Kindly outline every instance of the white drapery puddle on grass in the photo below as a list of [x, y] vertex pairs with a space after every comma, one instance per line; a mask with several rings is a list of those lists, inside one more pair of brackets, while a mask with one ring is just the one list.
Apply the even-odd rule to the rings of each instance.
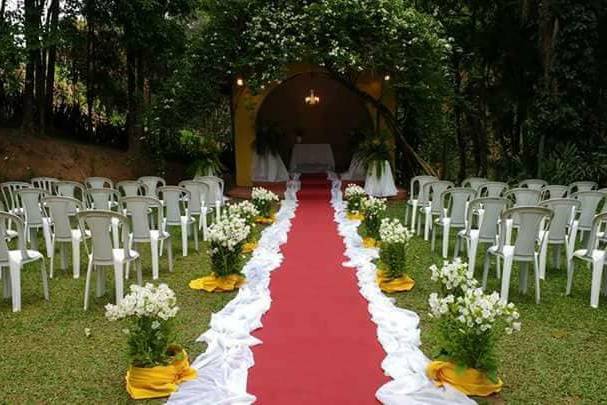
[[197, 341], [206, 342], [208, 346], [205, 352], [198, 356], [192, 364], [198, 374], [195, 380], [183, 383], [177, 392], [173, 393], [167, 403], [172, 404], [191, 404], [236, 405], [253, 403], [256, 398], [247, 392], [248, 369], [254, 365], [253, 355], [251, 347], [263, 343], [250, 334], [255, 330], [262, 327], [261, 318], [269, 310], [271, 303], [269, 284], [271, 272], [279, 267], [283, 259], [280, 248], [286, 241], [297, 206], [296, 193], [299, 187], [299, 181], [290, 181], [286, 194], [286, 198], [276, 216], [275, 223], [265, 229], [251, 258], [243, 268], [243, 273], [246, 277], [246, 282], [239, 290], [235, 298], [228, 303], [222, 310], [212, 315], [209, 329], [200, 336]]
[[413, 311], [397, 307], [392, 299], [384, 295], [376, 283], [376, 266], [372, 261], [378, 257], [378, 250], [364, 248], [358, 230], [361, 221], [347, 220], [345, 206], [342, 200], [341, 183], [331, 172], [328, 177], [333, 183], [331, 195], [331, 203], [335, 211], [334, 218], [344, 242], [348, 259], [343, 265], [355, 269], [360, 292], [367, 301], [372, 321], [377, 325], [377, 337], [386, 354], [381, 366], [384, 371], [392, 380], [378, 389], [375, 396], [381, 403], [389, 405], [418, 404], [428, 405], [467, 404], [476, 403], [449, 385], [443, 388], [436, 387], [425, 374], [426, 367], [430, 361], [419, 348], [420, 344], [419, 316]]

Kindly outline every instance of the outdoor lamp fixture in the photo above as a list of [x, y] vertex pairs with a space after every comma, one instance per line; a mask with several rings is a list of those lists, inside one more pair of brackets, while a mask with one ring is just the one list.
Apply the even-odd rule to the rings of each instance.
[[389, 74], [386, 74], [384, 78], [385, 81], [389, 81], [391, 78]]
[[238, 78], [237, 78], [236, 82], [237, 86], [241, 87], [244, 86], [244, 80], [240, 77]]
[[320, 98], [317, 96], [315, 94], [313, 88], [312, 90], [311, 88], [310, 93], [306, 98], [305, 96], [305, 103], [308, 105], [313, 106], [319, 103], [320, 102]]

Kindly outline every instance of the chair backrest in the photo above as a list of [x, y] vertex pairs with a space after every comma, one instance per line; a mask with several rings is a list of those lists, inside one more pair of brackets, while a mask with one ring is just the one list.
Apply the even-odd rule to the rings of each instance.
[[506, 238], [507, 233], [506, 229], [508, 220], [515, 217], [520, 218], [518, 230], [515, 235], [514, 246], [514, 257], [532, 258], [535, 253], [539, 235], [541, 229], [546, 230], [549, 228], [553, 213], [549, 208], [536, 206], [525, 207], [525, 206], [506, 209], [501, 216], [500, 230], [498, 247], [498, 251], [502, 251], [503, 247], [507, 243]]
[[552, 210], [554, 214], [549, 229], [549, 240], [562, 242], [565, 241], [567, 233], [567, 228], [571, 226], [577, 212], [581, 205], [581, 201], [570, 198], [556, 198], [540, 202], [540, 206], [548, 208]]
[[43, 198], [49, 194], [44, 189], [31, 188], [27, 188], [16, 191], [24, 210], [25, 222], [29, 225], [42, 225], [42, 218], [45, 216], [43, 210], [41, 203], [42, 198]]
[[179, 186], [187, 189], [190, 193], [190, 199], [189, 204], [190, 214], [194, 214], [199, 215], [202, 211], [202, 207], [207, 205], [208, 196], [210, 193], [210, 187], [208, 182], [199, 181], [195, 180], [184, 180], [179, 183]]
[[16, 192], [19, 190], [26, 188], [32, 188], [32, 185], [29, 183], [17, 181], [11, 181], [9, 182], [0, 183], [0, 188], [2, 192], [2, 196], [7, 210], [12, 210], [16, 209], [21, 208], [21, 204]]
[[522, 181], [518, 184], [519, 189], [520, 188], [527, 188], [535, 190], [540, 190], [545, 186], [549, 184], [544, 180], [540, 179], [527, 179]]
[[217, 176], [195, 176], [194, 180], [206, 182], [206, 181], [210, 181], [213, 182], [219, 186], [219, 190], [217, 190], [213, 191], [211, 188], [211, 192], [215, 193], [216, 192], [220, 194], [220, 197], [223, 197], [225, 190], [225, 183], [223, 179]]
[[74, 181], [58, 181], [56, 184], [57, 195], [62, 196], [68, 197], [75, 198], [84, 203], [86, 200], [86, 187], [81, 183]]
[[485, 197], [501, 197], [508, 188], [508, 184], [501, 182], [487, 182], [482, 184], [479, 188], [476, 196], [480, 198]]
[[112, 241], [111, 231], [112, 219], [117, 220], [119, 225], [122, 225], [122, 238], [119, 239], [126, 258], [130, 258], [129, 239], [130, 229], [127, 218], [119, 213], [102, 210], [89, 210], [80, 212], [77, 215], [81, 231], [84, 235], [86, 228], [90, 231], [92, 246], [92, 252], [93, 262], [101, 262], [109, 264], [113, 263], [113, 251], [114, 247]]
[[55, 187], [57, 182], [59, 182], [58, 178], [48, 177], [36, 177], [31, 179], [31, 182], [34, 188], [44, 189], [48, 194], [54, 194], [57, 192]]
[[583, 191], [572, 194], [572, 197], [580, 201], [581, 205], [579, 209], [580, 213], [579, 214], [578, 223], [579, 229], [588, 230], [591, 228], [593, 219], [601, 202], [605, 199], [605, 195], [603, 193], [596, 191]]
[[444, 191], [450, 188], [454, 187], [454, 183], [449, 181], [434, 181], [425, 184], [423, 192], [428, 199], [430, 203], [430, 209], [433, 214], [441, 214], [443, 207], [442, 205], [443, 201], [441, 197]]
[[135, 242], [142, 241], [146, 241], [150, 240], [150, 231], [153, 230], [150, 219], [150, 209], [155, 210], [157, 217], [156, 225], [158, 223], [159, 230], [163, 220], [163, 216], [162, 203], [157, 198], [146, 196], [132, 196], [130, 197], [125, 197], [120, 200], [120, 205], [124, 212], [128, 212], [131, 219], [133, 235], [133, 239]]
[[[593, 217], [592, 226], [591, 225], [590, 235], [587, 242], [586, 249], [586, 257], [592, 257], [592, 251], [597, 248], [598, 242], [599, 244], [598, 234], [601, 229], [607, 221], [607, 212], [603, 212]], [[604, 237], [601, 241], [605, 242]]]
[[504, 197], [511, 199], [513, 203], [513, 207], [524, 206], [530, 206], [537, 205], [540, 200], [540, 191], [536, 189], [528, 188], [515, 188], [509, 190], [505, 192]]
[[[6, 212], [0, 211], [0, 235], [6, 235], [8, 230], [10, 229], [9, 224], [15, 227], [18, 239], [18, 250], [21, 251], [24, 258], [28, 257], [25, 241], [24, 224], [23, 220], [19, 217], [13, 214]], [[7, 239], [3, 237], [0, 240], [0, 262], [4, 266], [8, 266], [9, 256], [9, 248]]]
[[509, 200], [505, 198], [495, 197], [485, 197], [472, 200], [469, 204], [468, 212], [467, 231], [469, 231], [473, 223], [475, 212], [482, 208], [483, 212], [482, 221], [480, 224], [479, 233], [479, 240], [491, 242], [495, 241], [498, 229], [498, 221], [502, 213], [509, 206]]
[[116, 206], [120, 196], [116, 190], [108, 188], [92, 188], [87, 190], [87, 203], [89, 208], [96, 210], [112, 210], [112, 208]]
[[135, 180], [126, 180], [128, 181], [123, 181], [116, 183], [115, 187], [123, 197], [131, 197], [141, 195], [147, 195], [146, 190], [147, 186]]
[[82, 210], [83, 206], [81, 202], [75, 198], [60, 196], [46, 196], [42, 201], [47, 209], [53, 224], [55, 236], [58, 239], [63, 239], [70, 240], [72, 235], [71, 234], [70, 216]]
[[438, 178], [434, 176], [423, 175], [421, 176], [416, 176], [411, 179], [410, 183], [409, 198], [418, 200], [418, 206], [426, 204], [428, 200], [428, 197], [424, 195], [424, 186], [428, 183], [435, 181], [438, 181]]
[[467, 208], [470, 201], [474, 199], [476, 192], [473, 188], [463, 187], [459, 188], [450, 188], [444, 191], [441, 196], [442, 203], [442, 207], [446, 209], [442, 211], [443, 216], [446, 210], [447, 217], [449, 217], [451, 221], [451, 226], [458, 227], [464, 227], [466, 220]]
[[198, 176], [194, 178], [194, 181], [200, 182], [206, 184], [208, 188], [208, 191], [205, 195], [205, 205], [210, 207], [215, 206], [216, 201], [222, 202], [223, 198], [222, 187], [215, 177], [211, 176]]
[[85, 179], [84, 183], [86, 187], [90, 189], [107, 188], [113, 189], [114, 188], [114, 184], [112, 180], [108, 178], [104, 177], [90, 177], [86, 179]]
[[473, 189], [476, 193], [477, 192], [481, 185], [490, 181], [486, 178], [482, 177], [469, 177], [464, 180], [461, 185], [464, 188], [468, 187]]
[[136, 180], [147, 187], [146, 191], [146, 195], [154, 197], [156, 196], [157, 188], [160, 186], [166, 186], [166, 182], [163, 178], [156, 176], [144, 176]]
[[570, 197], [574, 193], [579, 192], [592, 191], [598, 188], [598, 183], [597, 183], [593, 181], [580, 181], [572, 183], [571, 183], [568, 190], [568, 194]]
[[165, 210], [165, 216], [167, 224], [174, 225], [181, 225], [181, 216], [189, 216], [189, 203], [191, 196], [191, 192], [182, 187], [176, 186], [164, 186], [158, 188], [157, 192], [164, 204]]
[[556, 199], [564, 198], [567, 194], [568, 190], [568, 187], [563, 185], [547, 185], [541, 188], [541, 200]]

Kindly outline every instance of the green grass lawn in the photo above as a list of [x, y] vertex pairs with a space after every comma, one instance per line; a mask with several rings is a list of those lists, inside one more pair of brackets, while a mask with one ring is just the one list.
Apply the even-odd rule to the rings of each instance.
[[[128, 322], [110, 322], [105, 319], [104, 305], [114, 301], [112, 271], [108, 271], [106, 296], [95, 299], [94, 276], [92, 280], [90, 309], [85, 312], [83, 306], [86, 260], [83, 255], [80, 279], [72, 279], [71, 265], [67, 272], [56, 268], [54, 279], [50, 280], [50, 301], [46, 302], [43, 297], [39, 265], [35, 263], [27, 266], [22, 273], [22, 312], [13, 314], [10, 299], [0, 301], [0, 403], [16, 403], [110, 404], [130, 402], [123, 381], [128, 364], [126, 336], [121, 332]], [[188, 257], [181, 257], [181, 242], [178, 232], [174, 236], [173, 246], [176, 259], [174, 273], [169, 273], [165, 254], [161, 259], [159, 282], [166, 283], [176, 292], [180, 311], [175, 319], [176, 341], [185, 347], [192, 359], [204, 350], [204, 345], [194, 341], [207, 328], [211, 314], [220, 310], [236, 293], [205, 293], [188, 289], [189, 281], [211, 272], [205, 244], [201, 244], [200, 253], [196, 253], [192, 241]], [[142, 250], [144, 281], [151, 282], [151, 262], [148, 245]], [[92, 336], [86, 337], [85, 328], [90, 328]]]
[[[561, 270], [554, 268], [549, 260], [546, 279], [541, 285], [541, 304], [535, 304], [533, 279], [530, 272], [529, 293], [525, 295], [518, 293], [518, 271], [513, 272], [509, 299], [518, 306], [522, 319], [522, 332], [502, 338], [498, 350], [500, 361], [499, 375], [505, 383], [501, 395], [491, 397], [492, 401], [522, 404], [590, 404], [607, 403], [607, 391], [604, 386], [607, 373], [607, 297], [602, 296], [599, 308], [594, 310], [589, 306], [590, 294], [590, 272], [582, 262], [577, 262], [572, 295], [565, 296], [566, 277], [565, 262], [563, 257]], [[409, 293], [393, 294], [398, 306], [417, 312], [421, 316], [422, 351], [431, 358], [437, 351], [437, 327], [428, 314], [427, 298], [430, 293], [438, 290], [437, 285], [431, 281], [428, 267], [433, 263], [442, 264], [439, 237], [435, 255], [431, 252], [429, 243], [418, 236], [410, 243], [407, 270], [416, 281], [415, 289]], [[493, 260], [489, 280], [488, 291], [499, 289]], [[404, 218], [403, 203], [389, 207], [389, 215]], [[483, 249], [479, 249], [475, 276], [480, 280], [482, 275]], [[453, 254], [454, 233], [452, 229], [452, 243], [449, 253]]]

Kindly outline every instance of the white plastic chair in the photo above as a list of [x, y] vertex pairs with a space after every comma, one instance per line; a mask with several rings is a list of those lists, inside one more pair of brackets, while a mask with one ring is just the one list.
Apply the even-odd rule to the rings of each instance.
[[519, 189], [520, 188], [526, 188], [539, 191], [544, 187], [548, 185], [548, 184], [545, 180], [539, 179], [527, 179], [522, 181], [518, 184]]
[[90, 232], [83, 233], [80, 227], [73, 229], [70, 223], [70, 218], [72, 212], [76, 213], [83, 210], [83, 204], [78, 200], [70, 197], [56, 196], [47, 196], [42, 200], [50, 215], [51, 223], [51, 248], [49, 253], [50, 263], [50, 277], [53, 278], [54, 272], [54, 264], [55, 248], [58, 242], [60, 247], [61, 269], [67, 269], [65, 245], [70, 244], [72, 248], [72, 255], [73, 277], [76, 279], [80, 277], [80, 248], [81, 244], [85, 243], [85, 249], [88, 251], [85, 240], [90, 237]]
[[[127, 218], [123, 215], [114, 212], [98, 210], [82, 211], [77, 214], [80, 228], [83, 234], [90, 229], [92, 246], [89, 255], [85, 285], [84, 310], [88, 310], [91, 275], [95, 271], [97, 275], [96, 286], [97, 292], [96, 296], [101, 298], [105, 293], [105, 283], [106, 279], [105, 268], [109, 266], [113, 267], [114, 273], [116, 304], [121, 303], [124, 293], [124, 267], [127, 263], [136, 262], [138, 284], [142, 285], [141, 263], [139, 253], [129, 248], [129, 238], [130, 230]], [[109, 228], [113, 222], [118, 222], [122, 229], [122, 246], [113, 246]]]
[[[3, 234], [0, 234], [0, 237], [4, 237], [5, 240], [9, 241], [17, 237], [17, 233], [14, 229], [6, 228]], [[0, 212], [8, 212], [5, 207], [4, 205], [5, 204], [0, 201]], [[0, 279], [2, 276], [1, 271], [0, 273]], [[8, 224], [10, 227], [10, 220]]]
[[488, 243], [495, 244], [498, 227], [498, 222], [502, 212], [508, 207], [509, 200], [497, 197], [486, 197], [473, 200], [469, 203], [466, 227], [457, 233], [454, 258], [459, 257], [460, 242], [465, 241], [468, 258], [469, 268], [475, 271], [476, 255], [479, 243]]
[[[429, 203], [425, 206], [420, 208], [420, 213], [424, 213], [424, 240], [429, 240], [434, 217], [440, 217], [443, 211], [442, 200], [441, 196], [444, 191], [450, 188], [454, 187], [454, 183], [449, 181], [434, 181], [425, 184], [423, 194], [427, 196]], [[418, 235], [421, 231], [421, 219], [418, 224]]]
[[18, 248], [14, 250], [9, 249], [6, 238], [0, 238], [0, 273], [2, 273], [3, 289], [3, 294], [4, 298], [12, 297], [12, 308], [13, 312], [17, 312], [21, 310], [21, 272], [23, 265], [40, 260], [41, 262], [41, 271], [44, 295], [45, 300], [49, 301], [48, 277], [46, 272], [44, 258], [42, 254], [35, 250], [27, 250], [25, 236], [25, 225], [22, 219], [16, 215], [5, 212], [0, 212], [0, 234], [4, 235], [8, 229], [9, 222], [16, 227]]
[[[60, 181], [56, 183], [57, 196], [69, 197], [77, 199], [81, 203], [83, 207], [87, 205], [87, 196], [86, 187], [82, 184], [78, 182], [72, 181]], [[70, 212], [69, 216], [73, 216], [77, 213], [75, 212]]]
[[[162, 203], [156, 198], [145, 196], [135, 196], [131, 197], [125, 197], [120, 200], [121, 207], [128, 212], [132, 223], [132, 227], [131, 242], [135, 244], [149, 243], [151, 248], [152, 268], [153, 280], [159, 279], [159, 258], [161, 255], [161, 250], [162, 242], [166, 240], [167, 246], [169, 272], [173, 272], [173, 252], [171, 239], [171, 235], [163, 229], [164, 220]], [[156, 212], [157, 218], [156, 224], [160, 224], [157, 229], [154, 229], [150, 216], [150, 212]], [[127, 263], [126, 279], [128, 279], [129, 273], [129, 267]]]
[[[550, 224], [548, 239], [548, 246], [555, 245], [553, 260], [554, 266], [560, 269], [560, 261], [561, 245], [565, 246], [567, 261], [568, 266], [575, 248], [575, 244], [578, 226], [578, 222], [576, 218], [576, 214], [581, 204], [580, 201], [569, 198], [557, 198], [548, 200], [541, 202], [540, 206], [548, 208], [552, 210], [554, 215]], [[543, 281], [545, 279], [546, 259], [547, 251], [545, 254], [540, 256], [540, 268], [541, 272], [540, 276]], [[539, 238], [543, 238], [542, 233]]]
[[[511, 207], [530, 206], [536, 206], [539, 204], [541, 192], [539, 190], [531, 188], [516, 188], [508, 190], [504, 194], [504, 198], [510, 199], [512, 202]], [[512, 216], [513, 226], [518, 227], [520, 222], [520, 218], [516, 215]]]
[[156, 197], [157, 193], [157, 188], [159, 187], [166, 186], [166, 182], [163, 178], [156, 176], [144, 176], [137, 179], [137, 181], [146, 186], [146, 196]]
[[190, 214], [190, 210], [189, 206], [191, 197], [190, 192], [185, 188], [177, 186], [165, 186], [158, 188], [157, 191], [163, 202], [165, 210], [165, 221], [166, 227], [175, 226], [179, 226], [181, 230], [182, 246], [182, 254], [184, 257], [188, 255], [188, 238], [191, 227], [194, 237], [196, 251], [199, 251], [198, 232], [196, 228], [196, 220]]
[[[428, 197], [424, 193], [424, 185], [433, 181], [438, 181], [437, 177], [424, 175], [411, 178], [409, 193], [409, 198], [405, 207], [405, 226], [410, 225], [410, 230], [415, 233], [418, 208], [419, 209], [428, 205]], [[409, 222], [409, 212], [412, 219]]]
[[18, 181], [11, 181], [9, 182], [0, 183], [0, 187], [7, 212], [17, 215], [22, 217], [24, 213], [23, 208], [16, 191], [26, 188], [32, 188], [32, 185], [29, 183]]
[[473, 188], [451, 188], [444, 191], [441, 196], [441, 216], [435, 221], [435, 225], [432, 229], [432, 235], [431, 248], [434, 253], [437, 228], [442, 227], [442, 257], [447, 260], [450, 235], [450, 228], [461, 229], [466, 227], [467, 210], [469, 202], [474, 199], [476, 192]]
[[16, 191], [23, 207], [26, 235], [32, 249], [38, 251], [38, 245], [37, 236], [38, 230], [42, 230], [47, 250], [47, 255], [49, 255], [51, 246], [50, 227], [50, 220], [44, 211], [42, 203], [42, 199], [48, 195], [45, 190], [34, 188], [27, 188]]
[[603, 193], [596, 191], [583, 191], [572, 194], [572, 197], [580, 201], [581, 205], [579, 209], [578, 227], [579, 237], [581, 241], [584, 237], [584, 232], [589, 232], [592, 228], [594, 215], [596, 215], [601, 202], [605, 200], [605, 196]]
[[108, 178], [104, 177], [90, 177], [85, 179], [84, 183], [86, 187], [90, 189], [107, 188], [113, 189], [114, 188], [114, 184], [112, 180]]
[[215, 211], [215, 218], [217, 222], [220, 219], [222, 206], [225, 200], [223, 193], [224, 184], [222, 179], [214, 176], [197, 176], [193, 180], [206, 184], [209, 190], [205, 197], [206, 197], [205, 206], [209, 209]]
[[[118, 202], [120, 198], [120, 194], [116, 190], [108, 188], [92, 188], [87, 190], [87, 207], [93, 210], [100, 210], [115, 211], [118, 207]], [[114, 246], [119, 246], [119, 221], [115, 218], [112, 222], [112, 233]]]
[[60, 182], [57, 178], [50, 177], [36, 177], [31, 179], [31, 182], [34, 188], [44, 189], [48, 194], [52, 195], [56, 193], [56, 183]]
[[479, 188], [477, 194], [477, 198], [490, 197], [497, 198], [501, 197], [508, 188], [508, 184], [501, 182], [497, 182], [491, 181], [482, 184]]
[[485, 183], [489, 182], [490, 181], [486, 178], [482, 177], [469, 177], [464, 180], [461, 185], [464, 188], [471, 188], [476, 192], [478, 192], [478, 189]]
[[147, 195], [146, 188], [148, 187], [138, 181], [132, 180], [128, 180], [126, 181], [117, 182], [115, 186], [117, 190], [118, 190], [122, 197], [130, 197], [142, 195]]
[[[540, 303], [540, 273], [539, 260], [540, 254], [547, 249], [547, 242], [549, 225], [553, 214], [549, 208], [537, 207], [519, 207], [506, 210], [501, 214], [500, 230], [497, 244], [489, 248], [485, 257], [482, 286], [486, 287], [491, 255], [504, 259], [503, 270], [501, 276], [501, 286], [500, 299], [504, 302], [508, 302], [510, 279], [514, 262], [522, 262], [519, 290], [523, 293], [527, 293], [528, 266], [529, 262], [533, 263], [534, 269], [536, 304]], [[510, 233], [507, 228], [514, 217], [520, 218], [520, 224], [513, 244], [509, 239]]]
[[558, 185], [547, 185], [542, 187], [540, 200], [557, 199], [564, 198], [567, 194], [568, 190], [568, 186]]
[[579, 181], [571, 184], [570, 185], [568, 191], [568, 196], [572, 196], [575, 193], [579, 192], [592, 191], [597, 189], [598, 188], [598, 184], [596, 182], [592, 181]]
[[[581, 249], [574, 252], [568, 268], [568, 277], [567, 282], [566, 295], [570, 295], [573, 281], [573, 275], [575, 270], [573, 258], [578, 258], [592, 264], [591, 296], [590, 301], [591, 307], [598, 308], [601, 285], [603, 280], [605, 263], [607, 258], [607, 252], [605, 247], [600, 248], [599, 241], [597, 235], [601, 227], [607, 220], [607, 212], [596, 215], [593, 219], [591, 231], [585, 249]], [[603, 294], [607, 296], [607, 287], [604, 282], [603, 287]]]
[[190, 215], [198, 218], [199, 230], [203, 230], [203, 240], [207, 240], [208, 227], [207, 220], [208, 209], [206, 205], [207, 197], [210, 192], [209, 184], [205, 182], [193, 180], [186, 180], [179, 183], [179, 186], [187, 189], [190, 193], [190, 197], [191, 199], [189, 203]]

